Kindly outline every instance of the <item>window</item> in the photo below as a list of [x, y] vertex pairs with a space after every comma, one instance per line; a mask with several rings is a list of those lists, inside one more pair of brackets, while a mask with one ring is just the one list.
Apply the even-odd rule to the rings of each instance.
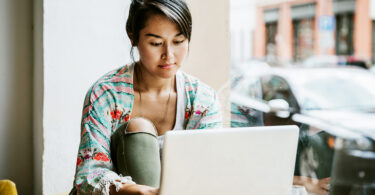
[[294, 32], [293, 36], [294, 46], [294, 60], [298, 62], [306, 59], [314, 55], [314, 19], [313, 18], [309, 18], [305, 19], [293, 20], [293, 32]]
[[277, 26], [277, 22], [273, 22], [271, 23], [267, 23], [266, 26], [266, 52], [267, 58], [276, 58], [277, 54], [276, 44]]
[[346, 13], [342, 14], [336, 15], [336, 54], [339, 55], [352, 55], [353, 53], [353, 28], [354, 22], [353, 13]]
[[[295, 176], [302, 176], [320, 179], [331, 177], [331, 189], [330, 194], [349, 194], [362, 193], [375, 194], [374, 180], [366, 180], [367, 176], [374, 175], [373, 166], [375, 159], [375, 129], [373, 123], [375, 115], [374, 91], [375, 81], [375, 73], [367, 70], [375, 60], [375, 11], [372, 7], [373, 0], [322, 0], [318, 1], [294, 0], [280, 0], [276, 1], [255, 0], [253, 4], [256, 14], [254, 23], [240, 23], [241, 27], [247, 25], [254, 35], [251, 42], [254, 53], [250, 60], [232, 66], [232, 70], [238, 67], [237, 72], [243, 74], [244, 80], [252, 78], [259, 78], [261, 89], [261, 102], [272, 109], [266, 109], [253, 102], [260, 100], [254, 96], [255, 89], [249, 85], [239, 90], [250, 99], [246, 105], [253, 105], [252, 109], [262, 113], [264, 125], [297, 125], [300, 129]], [[339, 182], [351, 181], [345, 186], [341, 186]], [[361, 185], [365, 182], [371, 183], [371, 187]], [[253, 127], [253, 122], [247, 124]], [[362, 164], [364, 169], [359, 171]]]

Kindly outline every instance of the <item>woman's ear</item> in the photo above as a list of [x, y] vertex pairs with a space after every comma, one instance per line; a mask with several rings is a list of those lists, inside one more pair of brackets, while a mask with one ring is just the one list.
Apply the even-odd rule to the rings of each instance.
[[136, 46], [134, 44], [132, 33], [128, 32], [127, 33], [127, 34], [130, 40], [132, 46]]

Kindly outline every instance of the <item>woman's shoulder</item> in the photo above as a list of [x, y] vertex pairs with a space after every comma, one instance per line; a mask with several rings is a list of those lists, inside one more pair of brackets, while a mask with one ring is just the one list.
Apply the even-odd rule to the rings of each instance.
[[188, 91], [195, 93], [200, 92], [210, 93], [215, 94], [215, 90], [207, 84], [202, 81], [198, 78], [187, 73], [181, 71], [182, 74], [184, 79], [185, 87], [187, 87]]
[[132, 83], [131, 78], [132, 76], [130, 70], [131, 72], [131, 69], [132, 65], [122, 65], [122, 66], [115, 69], [109, 72], [108, 72], [99, 78], [93, 85], [93, 86], [101, 83]]
[[193, 76], [183, 72], [182, 74], [184, 78], [185, 82], [185, 88], [187, 92], [188, 96], [188, 100], [189, 98], [191, 105], [194, 102], [195, 105], [209, 105], [213, 103], [217, 99], [217, 95], [215, 90], [207, 84], [202, 81], [196, 77]]
[[[129, 94], [133, 94], [132, 85], [132, 78], [131, 69], [132, 65], [124, 65], [122, 66], [117, 68], [107, 73], [102, 76], [92, 84], [88, 91], [86, 95], [86, 97], [90, 97], [91, 98], [86, 98], [86, 100], [91, 99], [91, 100], [96, 99], [99, 97], [98, 95], [102, 96], [107, 93], [115, 94], [123, 92]], [[114, 91], [118, 93], [113, 93]]]

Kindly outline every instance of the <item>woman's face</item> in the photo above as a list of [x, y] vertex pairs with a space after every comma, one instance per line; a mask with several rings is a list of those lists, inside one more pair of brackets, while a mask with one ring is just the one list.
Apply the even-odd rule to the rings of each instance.
[[145, 71], [153, 76], [164, 78], [170, 78], [174, 76], [184, 60], [188, 50], [188, 39], [179, 31], [178, 27], [175, 23], [164, 16], [160, 15], [153, 15], [147, 20], [145, 27], [140, 32], [138, 47], [139, 52], [140, 56], [140, 60], [142, 63], [142, 71]]

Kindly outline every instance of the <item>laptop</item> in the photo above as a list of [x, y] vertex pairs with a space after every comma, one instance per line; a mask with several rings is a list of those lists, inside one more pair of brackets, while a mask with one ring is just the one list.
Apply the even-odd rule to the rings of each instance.
[[274, 126], [270, 127], [255, 127], [199, 130], [169, 131], [165, 136], [163, 149], [161, 185], [160, 190], [160, 195], [235, 195], [240, 194], [273, 195], [289, 195], [291, 192], [299, 131], [298, 126]]

